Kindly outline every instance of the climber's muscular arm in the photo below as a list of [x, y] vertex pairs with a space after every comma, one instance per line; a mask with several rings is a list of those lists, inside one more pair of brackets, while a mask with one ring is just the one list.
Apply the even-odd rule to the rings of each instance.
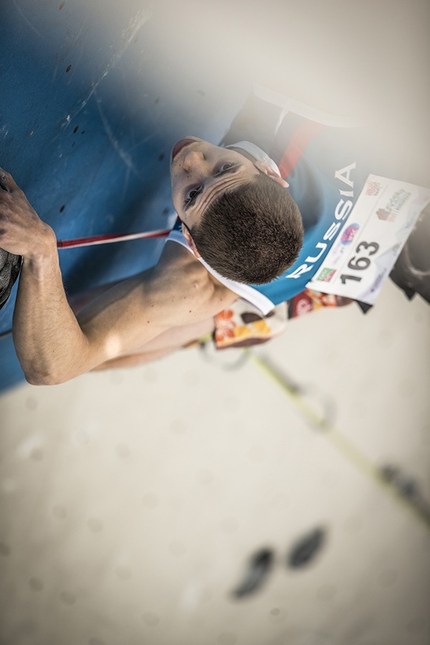
[[52, 384], [64, 382], [105, 362], [131, 353], [168, 329], [207, 320], [233, 302], [237, 296], [210, 276], [204, 267], [186, 249], [174, 243], [167, 243], [157, 266], [119, 283], [88, 306], [76, 318], [67, 301], [62, 282], [55, 237], [51, 228], [42, 222], [10, 175], [0, 170], [0, 247], [24, 258], [14, 316], [13, 335], [18, 357], [28, 381], [34, 384]]

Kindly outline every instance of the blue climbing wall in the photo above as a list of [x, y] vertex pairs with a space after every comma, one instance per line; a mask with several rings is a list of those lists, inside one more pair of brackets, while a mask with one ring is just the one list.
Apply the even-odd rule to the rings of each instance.
[[[207, 87], [202, 90], [184, 51], [176, 57], [169, 45], [175, 37], [174, 4], [159, 2], [152, 7], [140, 0], [123, 3], [100, 0], [3, 0], [0, 28], [0, 166], [10, 172], [40, 216], [53, 227], [59, 240], [108, 233], [123, 233], [168, 228], [175, 219], [170, 198], [169, 157], [172, 144], [187, 133], [216, 140], [223, 135], [235, 106], [229, 112], [221, 96], [208, 97]], [[88, 248], [59, 250], [66, 291], [72, 295], [103, 283], [133, 274], [155, 263], [164, 242], [160, 240], [143, 240]], [[0, 338], [0, 390], [24, 379], [9, 335]], [[0, 314], [0, 335], [11, 329], [16, 287], [12, 296]]]

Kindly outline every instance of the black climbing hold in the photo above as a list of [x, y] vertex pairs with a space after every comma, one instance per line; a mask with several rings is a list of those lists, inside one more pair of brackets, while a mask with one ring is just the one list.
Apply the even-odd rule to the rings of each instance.
[[273, 566], [274, 554], [272, 550], [266, 548], [258, 551], [251, 557], [248, 563], [243, 580], [233, 592], [233, 596], [237, 598], [243, 598], [243, 597], [254, 593], [260, 589], [266, 580]]
[[291, 568], [299, 568], [310, 564], [322, 547], [326, 538], [326, 532], [323, 528], [318, 528], [304, 536], [295, 543], [287, 556], [287, 566]]
[[10, 295], [13, 286], [19, 274], [22, 263], [22, 257], [20, 256], [9, 253], [3, 249], [0, 249], [0, 309], [5, 305]]

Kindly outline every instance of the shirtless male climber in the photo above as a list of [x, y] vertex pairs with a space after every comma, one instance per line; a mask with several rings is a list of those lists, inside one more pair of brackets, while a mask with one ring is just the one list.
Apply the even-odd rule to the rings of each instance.
[[[53, 229], [40, 219], [10, 175], [0, 169], [0, 247], [23, 258], [23, 262], [13, 320], [13, 339], [18, 357], [28, 382], [35, 385], [59, 384], [90, 370], [133, 365], [157, 358], [214, 330], [213, 317], [242, 296], [241, 285], [268, 283], [286, 271], [296, 260], [303, 242], [303, 225], [298, 207], [285, 189], [288, 185], [269, 158], [256, 159], [244, 150], [235, 147], [221, 148], [195, 137], [186, 137], [174, 146], [171, 157], [171, 184], [173, 205], [182, 223], [182, 233], [189, 248], [177, 243], [166, 243], [156, 267], [89, 294], [92, 300], [75, 316], [64, 291], [55, 237]], [[78, 311], [85, 302], [73, 307]]]

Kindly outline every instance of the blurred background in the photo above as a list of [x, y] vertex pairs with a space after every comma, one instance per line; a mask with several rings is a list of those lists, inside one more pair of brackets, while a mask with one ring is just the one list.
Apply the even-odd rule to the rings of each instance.
[[[0, 645], [425, 645], [430, 642], [430, 307], [418, 297], [410, 301], [388, 280], [372, 310], [365, 315], [355, 306], [318, 312], [291, 321], [284, 335], [248, 355], [237, 350], [186, 349], [148, 366], [88, 374], [61, 386], [36, 388], [24, 383], [8, 334], [0, 338]], [[69, 0], [3, 0], [0, 28], [0, 165], [12, 174], [42, 218], [52, 225], [59, 239], [169, 227], [174, 219], [169, 190], [169, 153], [174, 142], [188, 133], [219, 142], [256, 81], [324, 111], [359, 117], [373, 125], [386, 156], [403, 159], [405, 180], [430, 187], [429, 60], [430, 5], [424, 0], [335, 1], [201, 2]], [[164, 242], [143, 240], [100, 247], [59, 251], [66, 287], [71, 295], [155, 264]], [[0, 333], [10, 330], [15, 293], [0, 315]]]

